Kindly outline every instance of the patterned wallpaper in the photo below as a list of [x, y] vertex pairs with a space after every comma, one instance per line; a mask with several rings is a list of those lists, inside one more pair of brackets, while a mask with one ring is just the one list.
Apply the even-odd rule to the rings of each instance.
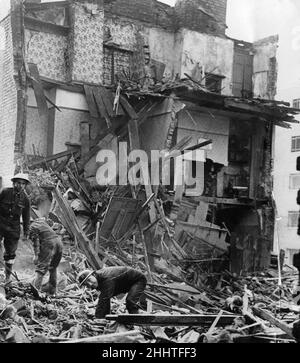
[[37, 64], [41, 75], [59, 81], [67, 81], [68, 75], [67, 76], [68, 60], [68, 38], [64, 36], [42, 32], [38, 32], [26, 29], [25, 34], [26, 51], [27, 61]]
[[93, 83], [102, 84], [103, 64], [103, 35], [104, 13], [100, 11], [100, 10], [93, 14], [89, 8], [83, 4], [76, 3], [72, 5], [72, 25], [70, 37], [70, 43], [71, 45], [70, 52], [72, 79], [74, 81], [88, 82]]

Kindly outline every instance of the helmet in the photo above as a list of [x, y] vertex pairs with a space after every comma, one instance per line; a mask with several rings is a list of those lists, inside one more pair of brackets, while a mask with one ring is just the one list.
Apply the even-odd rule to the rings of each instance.
[[30, 182], [28, 174], [20, 173], [17, 174], [11, 179], [13, 182], [19, 179], [19, 180], [23, 180], [27, 182], [29, 184]]
[[78, 281], [81, 287], [86, 281], [87, 281], [90, 276], [94, 274], [94, 271], [89, 270], [85, 270], [81, 272], [78, 276]]

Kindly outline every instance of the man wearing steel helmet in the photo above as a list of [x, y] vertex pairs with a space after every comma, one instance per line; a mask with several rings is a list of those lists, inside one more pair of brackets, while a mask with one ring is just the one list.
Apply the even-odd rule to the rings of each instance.
[[29, 183], [29, 179], [27, 174], [19, 173], [12, 178], [13, 186], [12, 188], [3, 189], [0, 194], [0, 240], [4, 237], [4, 254], [5, 268], [6, 282], [9, 282], [11, 278], [12, 270], [20, 237], [20, 219], [22, 215], [24, 237], [27, 238], [30, 220], [30, 202], [25, 192], [25, 188]]
[[98, 289], [101, 293], [98, 302], [95, 315], [97, 319], [104, 319], [110, 312], [110, 302], [111, 298], [118, 295], [127, 293], [126, 302], [126, 308], [130, 314], [139, 314], [139, 305], [140, 299], [145, 289], [147, 282], [146, 277], [140, 272], [134, 269], [127, 267], [107, 267], [109, 268], [104, 268], [98, 271], [91, 271], [87, 270], [80, 273], [78, 277], [79, 283], [93, 289]]

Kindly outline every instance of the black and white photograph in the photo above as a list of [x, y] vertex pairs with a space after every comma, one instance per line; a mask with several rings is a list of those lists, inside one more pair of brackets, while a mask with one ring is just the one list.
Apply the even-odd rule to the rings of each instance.
[[201, 360], [206, 344], [300, 344], [300, 0], [0, 0], [0, 343], [56, 344], [75, 354], [76, 346], [91, 343], [96, 362], [105, 359], [139, 360], [176, 359]]

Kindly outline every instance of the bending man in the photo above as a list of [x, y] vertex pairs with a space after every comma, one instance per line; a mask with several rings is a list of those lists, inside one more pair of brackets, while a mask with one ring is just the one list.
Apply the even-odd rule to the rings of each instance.
[[110, 299], [115, 296], [127, 293], [126, 304], [126, 308], [130, 314], [139, 314], [139, 304], [140, 298], [145, 289], [147, 282], [146, 277], [140, 272], [131, 268], [125, 267], [111, 267], [96, 271], [91, 271], [87, 270], [80, 273], [78, 279], [80, 284], [88, 287], [92, 289], [98, 289], [101, 293], [99, 298], [95, 316], [99, 319], [104, 319], [106, 315], [110, 314]]
[[37, 201], [36, 205], [39, 218], [32, 222], [29, 232], [29, 238], [33, 243], [35, 257], [34, 261], [36, 266], [36, 276], [34, 282], [34, 286], [39, 290], [41, 290], [44, 276], [49, 270], [49, 279], [47, 292], [51, 295], [55, 295], [57, 284], [57, 268], [61, 260], [63, 247], [62, 243], [59, 237], [49, 225], [47, 219], [51, 207], [51, 203], [47, 197], [40, 197]]

